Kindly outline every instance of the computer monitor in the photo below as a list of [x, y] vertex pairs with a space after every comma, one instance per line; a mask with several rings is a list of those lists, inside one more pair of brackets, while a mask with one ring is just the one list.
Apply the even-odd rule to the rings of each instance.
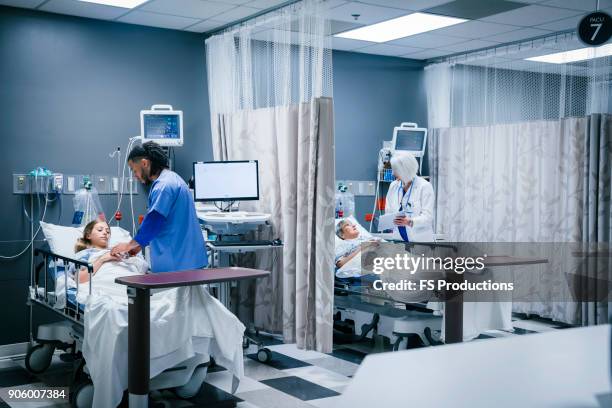
[[162, 146], [171, 147], [183, 146], [183, 120], [182, 111], [176, 111], [169, 105], [153, 105], [150, 110], [144, 110], [140, 112], [141, 122], [141, 135], [143, 143], [152, 141]]
[[220, 161], [198, 162], [194, 162], [194, 197], [195, 201], [234, 201], [259, 200], [258, 167], [258, 160], [251, 160], [249, 161]]
[[393, 150], [398, 151], [404, 151], [412, 153], [416, 157], [424, 157], [427, 138], [427, 129], [409, 126], [403, 126], [394, 128], [392, 143]]

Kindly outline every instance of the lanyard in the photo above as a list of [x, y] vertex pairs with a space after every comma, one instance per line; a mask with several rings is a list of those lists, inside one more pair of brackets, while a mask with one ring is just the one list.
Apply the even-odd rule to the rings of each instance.
[[407, 193], [408, 196], [406, 201], [408, 206], [412, 207], [411, 206], [409, 202], [414, 184], [415, 184], [415, 179], [413, 179], [409, 188], [407, 192], [403, 193], [403, 184], [400, 185], [400, 189], [398, 191], [399, 201], [400, 207], [399, 205], [399, 210], [402, 211], [403, 209], [403, 199]]

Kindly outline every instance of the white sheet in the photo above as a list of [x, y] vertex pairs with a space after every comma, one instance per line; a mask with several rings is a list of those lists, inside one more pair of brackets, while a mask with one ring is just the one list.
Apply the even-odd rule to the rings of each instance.
[[[169, 290], [153, 294], [150, 302], [151, 336], [150, 351], [151, 355], [150, 378], [174, 366], [197, 353], [213, 355], [218, 363], [226, 368], [239, 380], [243, 377], [242, 340], [245, 326], [219, 302], [209, 294], [205, 286], [197, 286]], [[82, 351], [95, 386], [93, 408], [118, 406], [127, 385], [128, 317], [126, 287], [114, 283], [115, 278], [136, 273], [125, 266], [123, 262], [115, 263], [104, 263], [93, 279], [93, 293], [88, 299], [87, 292], [80, 291], [79, 297], [85, 304], [85, 338]]]

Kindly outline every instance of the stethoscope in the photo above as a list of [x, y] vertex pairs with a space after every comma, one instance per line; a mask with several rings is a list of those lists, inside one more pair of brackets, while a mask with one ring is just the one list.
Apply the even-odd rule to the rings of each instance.
[[404, 189], [403, 188], [403, 181], [402, 183], [400, 179], [400, 187], [398, 190], [398, 196], [400, 207], [400, 211], [404, 210], [403, 199], [407, 196], [406, 202], [406, 206], [410, 208], [411, 210], [412, 205], [410, 202], [411, 193], [414, 186], [416, 177], [412, 179], [410, 186], [407, 192], [403, 194]]

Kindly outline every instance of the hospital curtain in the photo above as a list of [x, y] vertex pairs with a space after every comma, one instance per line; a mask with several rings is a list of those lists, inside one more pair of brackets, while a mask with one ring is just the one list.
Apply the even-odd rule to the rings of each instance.
[[[575, 49], [582, 47], [572, 33], [459, 56], [426, 67], [426, 86], [428, 98], [428, 113], [430, 170], [436, 194], [436, 233], [446, 233], [448, 240], [502, 242], [610, 242], [612, 238], [610, 193], [612, 189], [610, 176], [612, 107], [611, 100], [612, 57], [593, 58], [577, 63], [553, 64], [525, 59], [533, 56]], [[555, 302], [554, 291], [565, 290], [565, 282], [537, 282], [534, 274], [533, 282], [528, 279], [520, 284], [537, 286], [542, 295], [541, 301], [513, 304], [513, 311], [530, 313], [574, 324], [597, 324], [607, 321], [609, 302]]]
[[[612, 154], [612, 115], [593, 114], [588, 117], [498, 125], [433, 129], [430, 136], [431, 169], [438, 199], [436, 206], [436, 232], [444, 234], [452, 241], [505, 242], [612, 242], [610, 197], [612, 190], [610, 173]], [[514, 303], [512, 311], [538, 315], [573, 324], [599, 324], [607, 321], [608, 302], [564, 302], [552, 300], [568, 297], [558, 291], [567, 290], [564, 281], [558, 281], [558, 274], [533, 273], [521, 275], [521, 280], [515, 283], [523, 287], [537, 287], [540, 301]]]
[[333, 278], [333, 235], [334, 159], [333, 108], [331, 78], [331, 48], [329, 42], [329, 24], [321, 2], [307, 1], [283, 9], [210, 38], [206, 41], [213, 152], [217, 160], [259, 159], [260, 179], [260, 201], [241, 204], [241, 209], [270, 213], [274, 237], [283, 239], [282, 256], [260, 253], [253, 264], [267, 269], [273, 267], [271, 278], [240, 288], [240, 304], [253, 306], [249, 297], [254, 298], [254, 325], [265, 330], [282, 333], [286, 342], [296, 342], [298, 347], [326, 352], [332, 351]]

